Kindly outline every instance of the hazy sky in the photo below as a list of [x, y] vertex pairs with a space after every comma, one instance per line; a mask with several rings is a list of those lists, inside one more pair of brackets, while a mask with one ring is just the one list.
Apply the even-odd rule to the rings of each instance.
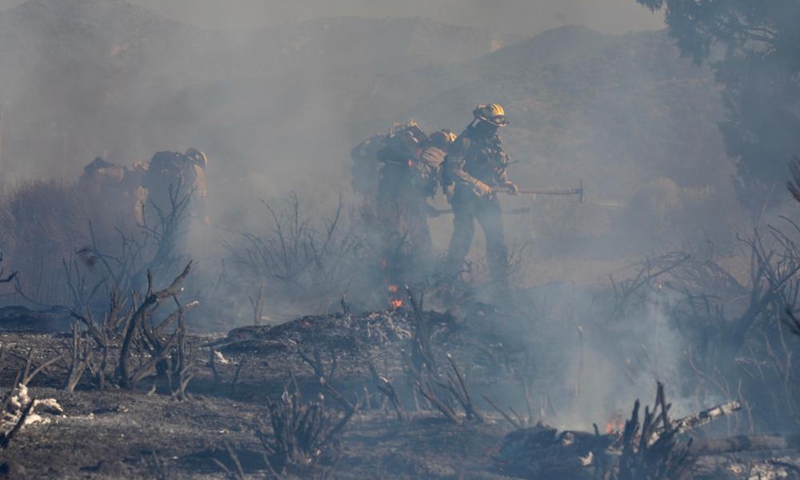
[[[317, 17], [349, 15], [372, 16], [422, 16], [453, 24], [479, 26], [496, 32], [505, 31], [527, 35], [564, 24], [582, 24], [599, 31], [610, 33], [623, 33], [637, 30], [663, 28], [663, 20], [661, 14], [652, 14], [632, 0], [129, 0], [134, 4], [138, 4], [163, 15], [213, 28], [229, 28], [272, 25], [278, 23], [293, 23]], [[23, 3], [22, 0], [0, 0], [0, 9]]]

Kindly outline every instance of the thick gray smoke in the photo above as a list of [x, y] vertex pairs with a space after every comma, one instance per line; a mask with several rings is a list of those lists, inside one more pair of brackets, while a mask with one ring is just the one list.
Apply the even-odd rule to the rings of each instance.
[[[512, 125], [502, 131], [512, 160], [511, 177], [523, 188], [586, 186], [588, 203], [579, 206], [575, 198], [504, 198], [505, 208], [530, 208], [528, 215], [506, 217], [509, 241], [524, 253], [518, 286], [528, 287], [555, 282], [595, 284], [610, 271], [649, 250], [708, 240], [728, 248], [731, 225], [738, 222], [730, 177], [733, 171], [715, 127], [723, 114], [712, 74], [682, 59], [663, 31], [642, 31], [661, 27], [661, 19], [627, 0], [601, 2], [500, 0], [374, 2], [164, 0], [32, 0], [0, 13], [0, 107], [3, 111], [1, 176], [6, 186], [29, 178], [77, 179], [83, 166], [102, 153], [112, 162], [129, 165], [162, 150], [182, 151], [191, 145], [208, 153], [209, 213], [213, 225], [193, 232], [199, 263], [216, 266], [227, 252], [219, 244], [234, 232], [268, 232], [273, 226], [261, 199], [277, 205], [293, 190], [313, 218], [331, 213], [340, 196], [350, 199], [350, 149], [361, 140], [387, 130], [393, 122], [415, 118], [427, 132], [446, 127], [460, 133], [477, 103], [498, 102], [506, 107]], [[607, 344], [598, 345], [591, 327], [586, 325], [584, 401], [602, 397], [606, 406], [622, 398]], [[575, 307], [563, 324], [558, 315], [547, 317], [536, 336], [576, 353], [577, 325], [585, 325], [591, 295], [576, 289], [551, 291], [550, 304]], [[630, 345], [645, 344], [665, 370], [646, 379], [672, 376], [679, 339], [664, 323], [657, 307], [625, 338]], [[442, 254], [451, 231], [451, 216], [431, 219], [436, 250]], [[563, 358], [562, 393], [568, 397], [578, 374], [577, 354]], [[587, 423], [610, 412], [584, 411], [584, 415], [562, 415], [564, 421]], [[477, 237], [471, 257], [480, 265], [485, 242]], [[631, 386], [623, 401], [640, 394]]]
[[331, 3], [318, 0], [232, 0], [228, 1], [210, 0], [199, 0], [189, 3], [185, 0], [136, 0], [132, 3], [144, 6], [158, 13], [177, 19], [211, 27], [261, 27], [335, 16], [386, 17], [424, 17], [452, 25], [479, 27], [493, 31], [528, 35], [566, 24], [582, 24], [605, 33], [623, 33], [645, 29], [658, 29], [664, 27], [661, 18], [626, 0], [612, 0], [601, 2], [589, 2], [578, 0], [412, 0], [402, 2], [359, 0], [339, 0]]

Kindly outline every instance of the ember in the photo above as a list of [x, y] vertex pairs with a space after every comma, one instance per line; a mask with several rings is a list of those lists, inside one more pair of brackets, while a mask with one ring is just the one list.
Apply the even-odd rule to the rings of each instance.
[[621, 433], [624, 429], [625, 425], [625, 421], [620, 414], [615, 413], [610, 421], [606, 424], [605, 429], [605, 433], [609, 435]]
[[387, 288], [389, 295], [388, 300], [392, 310], [396, 310], [403, 307], [404, 301], [398, 296], [399, 288], [397, 285], [389, 285]]

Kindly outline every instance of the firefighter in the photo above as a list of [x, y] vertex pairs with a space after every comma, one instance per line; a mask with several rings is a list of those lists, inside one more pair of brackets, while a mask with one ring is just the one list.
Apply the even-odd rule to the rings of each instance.
[[208, 163], [208, 158], [205, 153], [195, 148], [189, 148], [185, 153], [175, 152], [159, 152], [154, 155], [141, 181], [145, 194], [139, 199], [141, 211], [139, 215], [144, 223], [150, 228], [172, 229], [175, 235], [179, 252], [184, 250], [189, 227], [192, 221], [200, 221], [207, 225], [210, 223], [206, 213], [206, 205], [207, 193], [205, 175], [205, 169]]
[[428, 140], [423, 143], [416, 156], [409, 162], [410, 174], [403, 197], [403, 215], [409, 242], [418, 258], [425, 263], [433, 258], [433, 248], [428, 221], [429, 212], [432, 208], [426, 200], [434, 197], [438, 190], [441, 167], [444, 161], [449, 144], [456, 139], [456, 135], [448, 130], [441, 130], [431, 134]]
[[384, 141], [384, 146], [376, 154], [378, 161], [383, 164], [378, 185], [378, 214], [384, 225], [384, 234], [391, 245], [399, 241], [406, 243], [409, 255], [422, 262], [426, 262], [432, 255], [433, 250], [427, 220], [429, 208], [426, 199], [435, 194], [439, 169], [444, 159], [446, 149], [451, 137], [445, 132], [436, 132], [430, 138], [412, 121], [399, 128]]
[[99, 192], [106, 192], [122, 184], [124, 178], [125, 170], [122, 166], [106, 161], [102, 156], [98, 156], [91, 162], [84, 167], [84, 172], [79, 181], [82, 186], [88, 189]]
[[432, 134], [419, 153], [417, 161], [413, 168], [411, 183], [424, 197], [433, 197], [438, 189], [440, 174], [441, 169], [449, 147], [456, 139], [457, 135], [447, 129], [443, 129]]
[[504, 236], [501, 206], [497, 194], [501, 190], [513, 195], [518, 194], [518, 187], [509, 180], [507, 172], [509, 160], [497, 131], [508, 124], [503, 106], [494, 104], [480, 105], [473, 111], [474, 120], [450, 146], [444, 166], [443, 179], [452, 193], [450, 200], [454, 215], [454, 230], [447, 253], [446, 267], [450, 275], [456, 276], [460, 274], [474, 236], [474, 221], [478, 221], [486, 237], [489, 272], [495, 288], [503, 290], [508, 286], [507, 272], [508, 252]]
[[114, 223], [114, 226], [131, 232], [136, 227], [132, 223], [131, 216], [136, 207], [137, 191], [140, 187], [143, 170], [140, 164], [136, 163], [132, 169], [107, 161], [99, 155], [94, 160], [84, 167], [84, 172], [79, 180], [79, 186], [91, 201], [91, 208], [95, 209], [96, 221], [102, 222], [101, 218]]

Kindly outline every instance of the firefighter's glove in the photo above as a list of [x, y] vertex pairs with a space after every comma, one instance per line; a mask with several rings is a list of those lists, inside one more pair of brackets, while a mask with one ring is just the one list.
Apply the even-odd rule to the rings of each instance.
[[476, 196], [481, 197], [487, 196], [493, 194], [493, 189], [484, 183], [479, 181], [477, 181], [473, 186], [473, 192]]
[[508, 182], [501, 186], [506, 189], [508, 194], [511, 195], [517, 195], [519, 194], [519, 190], [518, 186], [511, 182]]

